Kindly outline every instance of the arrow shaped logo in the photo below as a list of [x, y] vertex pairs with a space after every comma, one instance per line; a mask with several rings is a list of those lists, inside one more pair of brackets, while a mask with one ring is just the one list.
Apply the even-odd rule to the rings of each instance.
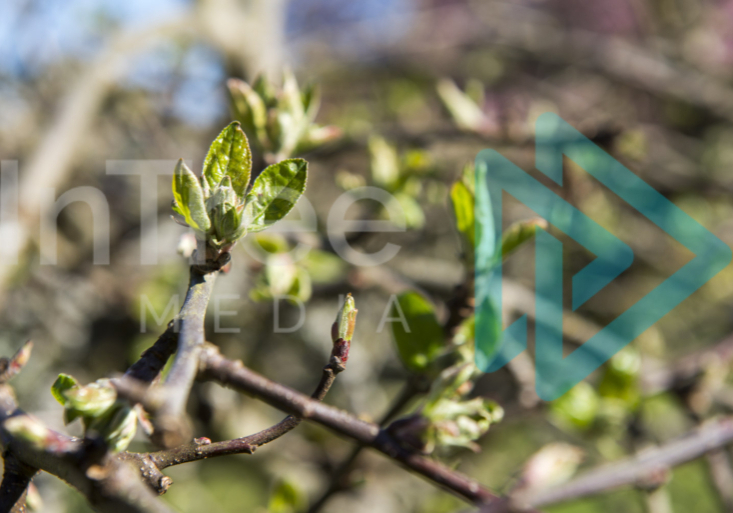
[[[546, 113], [538, 118], [536, 125], [536, 168], [557, 184], [562, 185], [563, 155], [570, 159], [694, 254], [694, 258], [567, 356], [563, 356], [562, 317], [563, 313], [562, 242], [538, 227], [535, 242], [536, 309], [535, 352], [537, 394], [544, 400], [555, 400], [590, 374], [726, 267], [732, 259], [731, 248], [554, 113]], [[628, 268], [635, 257], [630, 247], [494, 150], [483, 150], [476, 158], [476, 227], [477, 233], [476, 272], [476, 365], [485, 372], [494, 372], [527, 348], [528, 323], [526, 314], [502, 331], [500, 308], [502, 297], [502, 268], [500, 243], [502, 220], [502, 196], [505, 191], [533, 210], [550, 224], [596, 255], [595, 259], [572, 278], [572, 309], [576, 310]]]

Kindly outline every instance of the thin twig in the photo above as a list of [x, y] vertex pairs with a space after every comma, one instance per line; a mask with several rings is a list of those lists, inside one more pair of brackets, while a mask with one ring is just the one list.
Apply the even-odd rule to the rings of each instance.
[[213, 380], [235, 389], [252, 395], [281, 410], [303, 419], [320, 424], [341, 435], [377, 450], [438, 485], [469, 502], [476, 505], [485, 504], [498, 500], [496, 495], [472, 479], [437, 462], [405, 448], [388, 433], [375, 424], [361, 420], [349, 413], [321, 403], [283, 385], [274, 382], [246, 368], [242, 363], [228, 360], [219, 354], [215, 348], [207, 347], [201, 354], [201, 378]]
[[[161, 470], [171, 466], [203, 459], [234, 454], [251, 454], [259, 447], [275, 440], [289, 432], [299, 425], [302, 419], [290, 414], [277, 424], [254, 434], [236, 439], [213, 443], [207, 438], [194, 439], [191, 443], [149, 454], [150, 460]], [[324, 367], [320, 382], [311, 396], [314, 400], [322, 401], [330, 389], [336, 377], [345, 367], [337, 357], [332, 356], [330, 362]]]

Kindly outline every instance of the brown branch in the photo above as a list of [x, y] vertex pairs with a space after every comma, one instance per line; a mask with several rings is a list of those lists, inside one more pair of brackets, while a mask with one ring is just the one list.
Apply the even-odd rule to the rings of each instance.
[[321, 403], [288, 387], [274, 382], [246, 368], [242, 363], [228, 360], [219, 354], [215, 347], [206, 347], [201, 354], [201, 378], [216, 381], [239, 391], [250, 394], [279, 409], [297, 417], [322, 425], [343, 436], [377, 450], [438, 485], [473, 504], [487, 504], [497, 500], [497, 496], [474, 480], [437, 462], [405, 448], [388, 433], [375, 424], [361, 420], [349, 413]]
[[643, 451], [633, 457], [621, 461], [598, 467], [563, 485], [541, 490], [528, 490], [520, 496], [483, 508], [482, 513], [501, 513], [509, 511], [516, 511], [568, 501], [600, 493], [626, 485], [642, 485], [657, 480], [658, 476], [666, 474], [669, 468], [701, 457], [733, 442], [733, 418], [726, 417], [702, 426], [679, 439], [664, 445]]
[[[308, 513], [316, 513], [321, 510], [330, 499], [335, 495], [343, 491], [350, 489], [352, 485], [350, 481], [351, 475], [355, 464], [364, 447], [360, 445], [353, 448], [352, 452], [339, 464], [335, 466], [331, 473], [328, 487], [317, 500], [314, 501], [308, 509]], [[417, 396], [425, 392], [429, 385], [424, 382], [424, 377], [420, 376], [415, 376], [407, 381], [407, 383], [396, 398], [389, 409], [378, 422], [379, 426], [383, 427], [396, 416]]]
[[162, 370], [171, 356], [175, 353], [178, 342], [178, 332], [176, 328], [176, 323], [172, 320], [168, 325], [166, 330], [160, 336], [152, 346], [143, 352], [139, 359], [126, 371], [125, 377], [144, 383], [148, 384], [154, 381]]
[[[290, 415], [277, 424], [252, 435], [236, 439], [213, 443], [207, 438], [194, 439], [192, 443], [153, 453], [147, 455], [160, 471], [170, 466], [208, 458], [234, 454], [251, 454], [259, 447], [273, 441], [289, 432], [300, 424], [302, 420], [296, 416]], [[331, 355], [331, 361], [323, 369], [322, 376], [319, 383], [311, 397], [317, 401], [322, 401], [330, 389], [337, 375], [346, 368], [337, 356]]]
[[0, 486], [0, 513], [23, 513], [25, 510], [25, 506], [27, 491], [33, 477], [39, 470], [20, 461], [11, 454], [8, 453], [3, 456], [4, 470], [2, 483]]
[[[474, 312], [473, 303], [474, 279], [473, 270], [464, 270], [464, 277], [462, 283], [454, 287], [454, 296], [447, 304], [447, 318], [443, 327], [444, 334], [449, 341], [459, 325]], [[335, 494], [352, 488], [351, 475], [354, 466], [364, 446], [357, 446], [352, 451], [341, 463], [335, 466], [331, 473], [328, 487], [317, 500], [313, 502], [309, 508], [307, 513], [318, 513]], [[389, 409], [379, 421], [379, 426], [383, 427], [396, 416], [416, 397], [427, 392], [431, 386], [427, 376], [412, 375]], [[389, 279], [388, 283], [394, 286], [395, 279]], [[396, 270], [391, 273], [399, 276]]]
[[[169, 513], [173, 511], [158, 499], [149, 487], [144, 484], [130, 465], [108, 453], [105, 444], [94, 440], [81, 440], [69, 437], [46, 428], [37, 421], [17, 408], [12, 390], [6, 385], [0, 385], [0, 442], [5, 460], [13, 467], [14, 461], [25, 466], [28, 473], [33, 469], [43, 470], [60, 478], [79, 490], [96, 510], [130, 513]], [[19, 420], [33, 428], [30, 435], [16, 436], [8, 426], [9, 421], [17, 424]]]
[[179, 326], [178, 346], [173, 364], [160, 393], [164, 400], [153, 419], [155, 430], [153, 437], [155, 441], [164, 447], [173, 447], [182, 443], [185, 439], [190, 438], [190, 427], [185, 417], [185, 408], [198, 368], [198, 354], [205, 341], [204, 330], [204, 320], [208, 304], [218, 272], [201, 273], [197, 266], [192, 266], [190, 272], [190, 281], [186, 298], [180, 312], [174, 321]]

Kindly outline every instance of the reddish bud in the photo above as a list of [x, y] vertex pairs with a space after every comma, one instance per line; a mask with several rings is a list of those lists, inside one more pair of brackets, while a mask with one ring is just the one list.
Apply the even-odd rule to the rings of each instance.
[[332, 352], [332, 356], [337, 358], [344, 364], [348, 361], [350, 346], [350, 341], [342, 339], [337, 339], [334, 344]]

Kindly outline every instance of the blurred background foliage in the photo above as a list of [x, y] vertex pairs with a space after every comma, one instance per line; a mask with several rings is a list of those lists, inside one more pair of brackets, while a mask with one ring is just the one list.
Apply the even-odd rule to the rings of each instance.
[[[84, 384], [127, 368], [164, 328], [174, 311], [165, 308], [186, 290], [187, 264], [176, 252], [185, 229], [170, 220], [170, 176], [158, 176], [158, 211], [142, 213], [140, 177], [105, 173], [107, 160], [191, 160], [199, 165], [216, 133], [230, 121], [228, 78], [278, 77], [287, 65], [301, 84], [318, 83], [322, 94], [317, 124], [342, 131], [316, 134], [328, 143], [300, 154], [311, 163], [306, 196], [315, 209], [318, 232], [268, 232], [248, 237], [234, 250], [232, 272], [218, 283], [206, 331], [223, 352], [273, 379], [307, 392], [314, 384], [331, 345], [329, 330], [341, 295], [353, 292], [360, 312], [349, 364], [327, 401], [374, 420], [382, 417], [402, 388], [427, 369], [425, 361], [400, 358], [390, 325], [381, 322], [394, 306], [393, 295], [428, 316], [427, 324], [445, 324], [472, 273], [469, 241], [459, 235], [450, 198], [453, 186], [481, 148], [496, 148], [526, 170], [533, 169], [532, 125], [540, 113], [554, 110], [729, 244], [733, 242], [733, 2], [728, 0], [608, 0], [522, 0], [515, 2], [471, 0], [163, 0], [155, 2], [95, 0], [13, 0], [0, 3], [0, 157], [19, 161], [21, 210], [28, 245], [18, 266], [3, 266], [0, 351], [11, 355], [27, 337], [36, 343], [34, 357], [16, 383], [23, 408], [36, 414], [48, 425], [62, 430], [62, 408], [48, 392], [59, 371], [73, 375]], [[531, 358], [526, 354], [500, 372], [479, 377], [471, 397], [502, 406], [505, 416], [479, 440], [480, 452], [456, 451], [447, 458], [487, 485], [502, 491], [517, 480], [529, 456], [554, 458], [575, 468], [581, 447], [585, 466], [612, 460], [683, 434], [697, 422], [733, 408], [729, 356], [703, 358], [691, 382], [658, 383], [671, 362], [722, 341], [732, 345], [733, 272], [729, 267], [586, 381], [552, 404], [539, 403], [533, 391]], [[253, 455], [222, 458], [171, 468], [174, 484], [164, 498], [182, 511], [300, 512], [326, 488], [333, 470], [351, 451], [350, 444], [317, 427], [306, 425]], [[568, 160], [564, 188], [555, 190], [631, 246], [637, 257], [629, 270], [576, 312], [565, 314], [568, 346], [582, 342], [690, 259], [688, 253]], [[395, 258], [377, 267], [354, 267], [335, 257], [325, 233], [329, 209], [340, 195], [364, 184], [388, 190], [405, 213], [406, 232], [348, 234], [352, 245], [371, 253], [391, 242], [402, 247]], [[440, 513], [460, 510], [460, 502], [375, 455], [363, 453], [350, 490], [334, 497], [323, 511]], [[41, 265], [37, 249], [38, 219], [48, 214], [35, 198], [40, 185], [63, 191], [85, 184], [102, 189], [109, 202], [111, 215], [111, 264], [92, 266], [92, 222], [87, 205], [74, 203], [59, 213], [58, 265]], [[279, 420], [281, 414], [253, 400], [207, 383], [196, 386], [190, 404], [198, 435], [219, 439], [244, 436]], [[702, 458], [675, 469], [667, 487], [676, 511], [717, 512], [727, 507], [712, 480], [710, 463]], [[527, 242], [506, 258], [505, 320], [532, 310], [533, 246]], [[625, 489], [547, 509], [558, 512], [645, 511], [644, 492]], [[36, 480], [47, 512], [86, 512], [83, 498], [44, 474]], [[158, 265], [140, 265], [141, 224], [144, 214], [158, 220], [157, 234], [145, 243], [157, 248]], [[565, 240], [567, 279], [594, 257]], [[383, 206], [362, 200], [349, 210], [349, 219], [384, 219]], [[273, 329], [298, 325], [298, 303], [275, 306], [270, 298], [284, 292], [305, 303], [305, 322], [292, 333]], [[429, 357], [448, 352], [460, 361], [465, 324], [448, 347], [437, 348]], [[530, 219], [534, 213], [509, 200], [506, 223]], [[266, 137], [258, 142], [260, 164], [277, 150]], [[146, 447], [139, 434], [131, 449]]]

